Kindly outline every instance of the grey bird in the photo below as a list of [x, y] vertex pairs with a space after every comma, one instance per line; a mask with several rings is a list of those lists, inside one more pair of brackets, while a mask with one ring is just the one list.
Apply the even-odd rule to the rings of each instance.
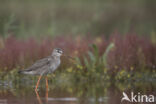
[[[38, 86], [41, 78], [43, 75], [48, 75], [46, 74], [52, 73], [57, 69], [61, 62], [60, 57], [61, 57], [63, 53], [62, 49], [58, 48], [54, 48], [56, 49], [53, 49], [53, 51], [51, 55], [45, 58], [39, 60], [33, 64], [33, 65], [26, 69], [19, 71], [19, 73], [23, 74], [36, 75], [40, 75], [40, 76], [36, 85], [35, 91], [37, 91]], [[48, 88], [48, 80], [46, 76], [46, 85]]]

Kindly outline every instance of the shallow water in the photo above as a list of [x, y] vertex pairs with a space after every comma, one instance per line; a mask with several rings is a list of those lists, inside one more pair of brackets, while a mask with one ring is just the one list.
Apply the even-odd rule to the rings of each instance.
[[[22, 82], [14, 82], [0, 81], [0, 104], [131, 104], [135, 104], [135, 103], [124, 101], [121, 103], [121, 100], [123, 96], [123, 92], [125, 92], [129, 97], [131, 96], [131, 92], [133, 92], [137, 95], [138, 93], [146, 95], [152, 95], [156, 96], [156, 92], [155, 86], [153, 82], [139, 83], [133, 83], [125, 84], [121, 83], [115, 84], [105, 83], [107, 82], [101, 83], [77, 83], [77, 85], [71, 85], [73, 84], [65, 85], [67, 84], [56, 85], [58, 84], [49, 83], [49, 86], [48, 91], [45, 87], [45, 83], [42, 81], [37, 92], [34, 91], [35, 85], [35, 81], [27, 81], [20, 83]], [[149, 104], [145, 102], [143, 103], [139, 102], [141, 103], [136, 103], [139, 104]]]

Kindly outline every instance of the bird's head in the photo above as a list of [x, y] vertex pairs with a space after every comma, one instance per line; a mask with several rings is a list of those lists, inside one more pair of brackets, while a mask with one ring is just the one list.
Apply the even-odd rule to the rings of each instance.
[[54, 48], [56, 49], [53, 49], [52, 55], [60, 57], [63, 53], [62, 49], [58, 48]]

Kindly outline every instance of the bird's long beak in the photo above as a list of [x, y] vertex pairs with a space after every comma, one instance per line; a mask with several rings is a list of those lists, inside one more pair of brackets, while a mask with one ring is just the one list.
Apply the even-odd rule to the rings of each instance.
[[74, 60], [76, 59], [68, 55], [63, 54], [65, 55], [62, 56], [67, 57], [71, 59]]

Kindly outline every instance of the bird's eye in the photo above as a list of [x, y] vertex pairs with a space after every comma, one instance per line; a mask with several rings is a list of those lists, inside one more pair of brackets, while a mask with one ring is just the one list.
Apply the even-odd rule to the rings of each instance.
[[58, 53], [62, 53], [62, 51], [58, 50], [57, 51]]

